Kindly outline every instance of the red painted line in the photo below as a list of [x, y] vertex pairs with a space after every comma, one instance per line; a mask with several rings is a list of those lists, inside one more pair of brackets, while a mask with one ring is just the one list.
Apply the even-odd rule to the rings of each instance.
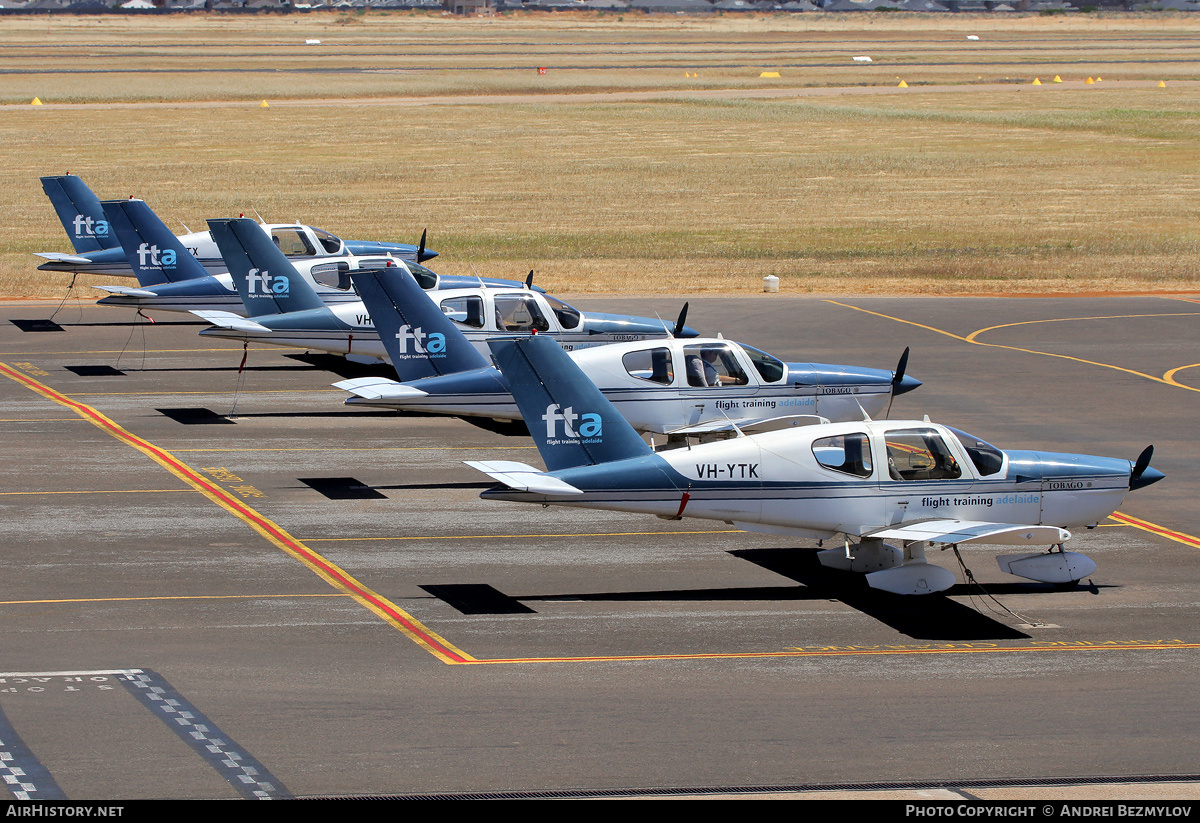
[[40, 394], [71, 409], [115, 438], [144, 453], [217, 503], [248, 523], [262, 534], [315, 570], [330, 583], [348, 592], [369, 608], [399, 627], [420, 644], [448, 662], [462, 663], [473, 662], [474, 658], [459, 651], [391, 603], [365, 587], [348, 574], [301, 543], [272, 521], [227, 492], [166, 451], [124, 429], [94, 408], [77, 402], [0, 362], [0, 372]]
[[1200, 548], [1200, 538], [1172, 530], [1165, 527], [1118, 512], [1114, 512], [1110, 517], [1114, 520], [1156, 534], [1166, 537], [1174, 541]]

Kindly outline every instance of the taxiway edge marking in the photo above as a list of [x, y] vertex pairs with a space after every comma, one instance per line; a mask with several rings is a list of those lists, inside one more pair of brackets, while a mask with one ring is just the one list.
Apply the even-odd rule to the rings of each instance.
[[4, 363], [0, 363], [0, 373], [40, 395], [72, 410], [119, 441], [141, 452], [213, 502], [240, 519], [270, 542], [303, 564], [332, 586], [349, 594], [363, 606], [402, 632], [418, 645], [445, 663], [460, 663], [473, 662], [474, 658], [452, 645], [394, 604], [371, 590], [339, 567], [300, 542], [281, 527], [223, 489], [168, 452], [126, 430], [94, 408], [74, 400], [16, 370]]

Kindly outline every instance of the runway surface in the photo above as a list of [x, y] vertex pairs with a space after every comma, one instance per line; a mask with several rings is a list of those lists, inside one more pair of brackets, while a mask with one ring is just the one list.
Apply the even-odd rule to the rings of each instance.
[[[1117, 518], [1071, 541], [1100, 565], [1091, 579], [1069, 592], [1003, 575], [993, 561], [1001, 546], [963, 552], [990, 598], [961, 582], [944, 597], [890, 599], [818, 566], [808, 542], [732, 531], [714, 523], [484, 502], [477, 495], [489, 483], [463, 459], [539, 460], [528, 438], [502, 436], [458, 420], [346, 408], [329, 384], [362, 368], [284, 348], [254, 347], [240, 376], [241, 347], [196, 336], [204, 325], [161, 313], [153, 326], [123, 310], [68, 304], [46, 325], [55, 303], [0, 303], [0, 436], [4, 457], [0, 613], [6, 632], [0, 687], [0, 738], [8, 791], [35, 798], [264, 797], [581, 790], [880, 787], [898, 797], [975, 785], [966, 796], [1016, 797], [1006, 780], [1041, 785], [1117, 783], [1117, 796], [1197, 797], [1200, 725], [1194, 697], [1200, 676], [1197, 406], [1200, 402], [1200, 299], [1164, 296], [1093, 298], [799, 298], [691, 298], [690, 326], [758, 346], [784, 359], [892, 368], [906, 345], [922, 388], [896, 400], [892, 418], [929, 416], [1003, 446], [1133, 457], [1149, 442], [1166, 480], [1128, 496]], [[579, 308], [674, 317], [684, 297], [574, 300]], [[963, 576], [950, 553], [931, 553], [931, 559]]]

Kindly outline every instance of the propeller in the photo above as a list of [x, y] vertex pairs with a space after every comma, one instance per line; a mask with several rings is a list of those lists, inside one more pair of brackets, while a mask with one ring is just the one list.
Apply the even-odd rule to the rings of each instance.
[[899, 386], [903, 380], [907, 365], [910, 352], [910, 348], [906, 347], [899, 360], [895, 370], [892, 382], [894, 387]]
[[422, 263], [426, 260], [431, 259], [434, 255], [427, 254], [426, 251], [427, 229], [424, 229], [422, 233], [417, 252], [416, 259], [416, 263]]
[[1150, 461], [1153, 455], [1153, 445], [1146, 447], [1131, 466], [1129, 489], [1134, 490], [1142, 488], [1164, 478], [1163, 473], [1149, 466]]
[[887, 420], [890, 416], [890, 410], [895, 397], [898, 393], [902, 393], [901, 387], [903, 383], [906, 369], [910, 352], [910, 348], [906, 347], [901, 356], [897, 364], [892, 381], [892, 391], [884, 417]]
[[534, 275], [534, 270], [531, 269], [528, 274], [525, 280], [525, 288], [532, 291], [532, 287]]
[[689, 305], [686, 301], [680, 313], [672, 333], [673, 338], [680, 338], [685, 327], [685, 323]]

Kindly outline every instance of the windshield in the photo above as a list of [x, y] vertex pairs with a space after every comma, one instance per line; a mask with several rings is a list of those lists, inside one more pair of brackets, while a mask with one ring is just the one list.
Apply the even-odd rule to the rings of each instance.
[[1001, 470], [1004, 457], [1003, 452], [985, 441], [960, 430], [949, 428], [952, 433], [956, 436], [981, 476], [988, 476]]
[[580, 312], [564, 302], [549, 295], [545, 295], [545, 299], [549, 304], [559, 323], [564, 330], [574, 329], [580, 322], [581, 316]]
[[342, 252], [342, 241], [337, 237], [330, 233], [320, 229], [310, 227], [315, 235], [319, 243], [327, 254], [338, 254]]
[[427, 291], [436, 288], [438, 281], [438, 276], [436, 273], [424, 266], [414, 262], [408, 262], [407, 265], [415, 280], [422, 289]]
[[785, 372], [785, 367], [783, 363], [769, 354], [749, 346], [743, 345], [743, 349], [748, 356], [764, 382], [771, 383], [783, 379]]

